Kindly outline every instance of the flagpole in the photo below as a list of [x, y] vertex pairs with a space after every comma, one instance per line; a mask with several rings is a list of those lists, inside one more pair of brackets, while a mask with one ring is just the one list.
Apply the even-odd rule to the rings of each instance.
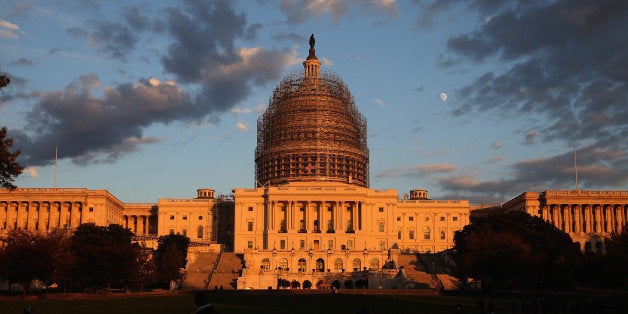
[[578, 187], [578, 175], [577, 160], [576, 151], [576, 147], [574, 144], [574, 160], [575, 178], [575, 186], [576, 192], [579, 188]]
[[58, 146], [56, 146], [55, 151], [55, 157], [54, 174], [54, 189], [56, 189], [57, 185], [56, 183], [57, 179], [57, 174], [58, 156]]

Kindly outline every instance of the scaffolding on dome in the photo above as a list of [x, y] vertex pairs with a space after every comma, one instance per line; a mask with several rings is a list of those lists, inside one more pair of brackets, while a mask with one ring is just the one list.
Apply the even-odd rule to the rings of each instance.
[[256, 186], [271, 185], [300, 181], [323, 181], [340, 182], [369, 187], [369, 154], [366, 135], [366, 119], [356, 108], [353, 97], [344, 82], [335, 74], [322, 71], [318, 77], [306, 77], [299, 72], [287, 76], [278, 84], [269, 100], [269, 106], [257, 122], [257, 146], [255, 151], [256, 175]]

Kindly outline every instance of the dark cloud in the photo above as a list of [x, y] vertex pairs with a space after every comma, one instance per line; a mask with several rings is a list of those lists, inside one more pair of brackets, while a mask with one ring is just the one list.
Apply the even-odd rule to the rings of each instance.
[[228, 2], [219, 1], [210, 3], [189, 2], [183, 10], [171, 8], [167, 10], [167, 23], [168, 31], [175, 41], [168, 48], [168, 53], [162, 59], [165, 71], [174, 74], [181, 82], [201, 84], [201, 91], [195, 98], [196, 102], [203, 105], [201, 114], [225, 112], [250, 95], [253, 86], [261, 86], [277, 81], [285, 64], [285, 53], [277, 50], [265, 50], [260, 48], [250, 49], [235, 46], [234, 41], [239, 38], [246, 39], [248, 32], [258, 29], [262, 25], [254, 24], [248, 27], [244, 14], [235, 13]]
[[588, 146], [577, 150], [577, 162], [574, 162], [574, 153], [570, 152], [547, 158], [542, 158], [520, 161], [510, 166], [509, 178], [490, 181], [478, 181], [467, 175], [457, 175], [438, 178], [438, 186], [456, 195], [464, 195], [473, 194], [475, 197], [493, 199], [504, 201], [508, 200], [524, 191], [541, 191], [549, 189], [575, 189], [576, 163], [578, 167], [578, 180], [580, 189], [594, 189], [601, 186], [615, 186], [619, 189], [628, 183], [628, 154], [616, 146], [603, 149], [592, 146]]
[[257, 32], [263, 28], [263, 25], [260, 23], [255, 23], [246, 28], [246, 29], [244, 37], [245, 40], [252, 41], [256, 39], [257, 39]]
[[[478, 29], [450, 38], [446, 44], [451, 55], [439, 57], [441, 65], [455, 65], [441, 60], [465, 59], [475, 63], [498, 59], [505, 66], [503, 71], [485, 73], [466, 86], [459, 89], [456, 96], [463, 101], [452, 113], [458, 116], [473, 114], [497, 114], [504, 120], [526, 117], [532, 122], [527, 129], [521, 130], [525, 146], [537, 141], [573, 144], [584, 143], [603, 152], [628, 151], [628, 105], [628, 33], [625, 29], [628, 24], [628, 2], [620, 0], [592, 1], [559, 0], [550, 2], [542, 1], [472, 1], [467, 5], [478, 12], [478, 19], [486, 20]], [[614, 180], [590, 180], [590, 188], [614, 186], [619, 182], [625, 182], [628, 177], [624, 155], [610, 154], [615, 160], [600, 161], [595, 159], [583, 160], [585, 166], [603, 171], [611, 164], [615, 169]], [[549, 172], [541, 170], [542, 180], [558, 186], [554, 172]], [[434, 1], [434, 5], [453, 5], [448, 1]], [[537, 187], [548, 186], [539, 182], [530, 182]], [[536, 170], [531, 166], [525, 168], [532, 173]], [[531, 164], [542, 169], [541, 162]], [[564, 156], [558, 154], [549, 160]], [[523, 176], [517, 179], [531, 179]], [[520, 189], [526, 188], [518, 184]]]
[[20, 58], [20, 59], [13, 61], [11, 61], [10, 65], [23, 66], [34, 66], [34, 64], [32, 60], [25, 58]]
[[28, 129], [12, 131], [16, 147], [22, 150], [22, 162], [29, 166], [44, 165], [53, 162], [55, 146], [59, 146], [62, 158], [68, 158], [80, 165], [102, 162], [114, 162], [125, 155], [140, 149], [142, 145], [156, 142], [162, 139], [144, 137], [143, 132], [145, 128], [158, 123], [166, 124], [181, 121], [218, 123], [221, 112], [226, 112], [248, 97], [254, 87], [277, 81], [286, 64], [287, 51], [237, 47], [234, 43], [238, 39], [254, 38], [261, 25], [257, 24], [247, 26], [245, 15], [234, 12], [228, 1], [201, 2], [188, 0], [181, 8], [169, 8], [162, 11], [164, 18], [147, 21], [140, 10], [132, 7], [123, 9], [123, 16], [128, 24], [94, 20], [89, 28], [71, 28], [68, 33], [87, 39], [99, 52], [123, 61], [137, 47], [138, 33], [162, 34], [165, 29], [172, 42], [161, 60], [165, 72], [174, 75], [176, 82], [161, 82], [155, 79], [149, 79], [103, 87], [95, 74], [82, 76], [63, 90], [44, 93], [36, 92], [29, 96], [34, 105], [27, 115]]
[[[282, 0], [280, 4], [279, 8], [286, 16], [286, 23], [293, 25], [302, 23], [313, 17], [319, 20], [328, 14], [333, 23], [339, 23], [342, 18], [349, 15], [351, 10], [356, 7], [365, 13], [378, 15], [383, 14], [390, 18], [396, 16], [398, 12], [398, 6], [396, 2], [392, 1], [388, 2], [382, 1], [333, 1], [299, 0]], [[377, 24], [382, 23], [379, 20]]]
[[296, 43], [306, 43], [307, 41], [308, 36], [296, 34], [297, 33], [279, 33], [281, 34], [276, 34], [271, 37], [275, 40], [282, 41], [290, 41]]
[[588, 140], [603, 141], [609, 137], [626, 137], [628, 110], [625, 105], [628, 100], [628, 33], [625, 28], [628, 17], [628, 1], [560, 1], [544, 6], [531, 6], [518, 12], [508, 8], [498, 12], [481, 12], [495, 15], [479, 30], [452, 38], [448, 42], [449, 49], [457, 54], [466, 56], [475, 61], [481, 61], [494, 56], [514, 63], [501, 74], [488, 72], [469, 85], [461, 89], [459, 95], [467, 101], [453, 113], [460, 115], [474, 112], [493, 111], [509, 116], [524, 114], [541, 115], [553, 121], [541, 133], [548, 140]]
[[133, 50], [139, 39], [131, 29], [126, 25], [121, 23], [106, 21], [91, 21], [89, 30], [84, 28], [74, 27], [68, 29], [66, 33], [85, 40], [96, 49], [99, 53], [124, 62], [127, 58], [127, 54]]
[[65, 90], [46, 93], [37, 93], [31, 96], [39, 100], [26, 117], [29, 128], [23, 131], [13, 131], [11, 135], [15, 140], [15, 146], [22, 151], [22, 162], [29, 166], [44, 165], [52, 162], [55, 146], [59, 146], [65, 158], [71, 158], [75, 163], [84, 164], [92, 162], [112, 162], [126, 153], [137, 150], [140, 144], [153, 142], [156, 140], [143, 137], [143, 128], [156, 123], [168, 123], [179, 120], [193, 120], [198, 111], [190, 96], [173, 83], [154, 80], [142, 80], [134, 84], [127, 83], [104, 89], [102, 97], [93, 96], [93, 90], [101, 86], [96, 74], [89, 74], [68, 85]]

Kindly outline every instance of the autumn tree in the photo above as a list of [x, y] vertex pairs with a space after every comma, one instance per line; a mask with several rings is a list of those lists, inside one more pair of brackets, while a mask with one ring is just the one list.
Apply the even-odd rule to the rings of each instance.
[[22, 298], [24, 298], [34, 279], [45, 280], [49, 279], [53, 271], [54, 265], [50, 262], [53, 260], [55, 244], [52, 238], [36, 232], [24, 229], [16, 228], [9, 231], [4, 245], [0, 250], [0, 275], [4, 280], [8, 281], [10, 287], [11, 283], [19, 283], [22, 288]]
[[483, 289], [526, 289], [571, 288], [575, 283], [575, 274], [581, 263], [579, 248], [574, 244], [569, 235], [561, 231], [551, 224], [538, 217], [531, 216], [526, 213], [517, 211], [505, 214], [493, 215], [475, 220], [454, 235], [455, 244], [453, 257], [458, 267], [459, 275], [462, 279], [469, 278], [475, 278], [481, 281]]
[[158, 270], [158, 276], [160, 284], [167, 284], [171, 281], [175, 281], [183, 279], [184, 273], [180, 270], [186, 266], [187, 252], [190, 242], [189, 238], [180, 234], [171, 234], [158, 237], [158, 246], [155, 252], [155, 258]]

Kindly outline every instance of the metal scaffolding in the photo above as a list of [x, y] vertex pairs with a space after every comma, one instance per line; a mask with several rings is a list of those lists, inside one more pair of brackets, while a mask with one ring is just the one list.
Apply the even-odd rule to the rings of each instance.
[[368, 187], [369, 183], [369, 154], [366, 133], [366, 119], [356, 108], [353, 97], [342, 80], [333, 73], [322, 71], [314, 77], [299, 73], [290, 74], [279, 83], [269, 100], [269, 106], [257, 122], [257, 145], [255, 153], [256, 172], [256, 186], [269, 184], [273, 185], [297, 181], [326, 181], [341, 182]]

